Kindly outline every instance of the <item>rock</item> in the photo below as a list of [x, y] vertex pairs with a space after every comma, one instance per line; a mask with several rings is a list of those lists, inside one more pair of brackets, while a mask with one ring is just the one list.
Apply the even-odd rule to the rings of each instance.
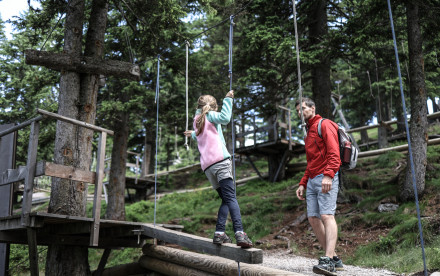
[[380, 204], [378, 207], [378, 211], [382, 213], [383, 212], [393, 212], [397, 210], [399, 206], [399, 205], [391, 203], [383, 203], [385, 204]]

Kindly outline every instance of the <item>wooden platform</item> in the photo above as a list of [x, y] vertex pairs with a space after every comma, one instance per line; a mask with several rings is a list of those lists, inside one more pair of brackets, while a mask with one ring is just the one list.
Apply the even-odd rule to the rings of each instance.
[[27, 227], [22, 225], [21, 219], [21, 215], [16, 215], [0, 218], [0, 242], [19, 244], [28, 244], [28, 237], [27, 232], [29, 228], [35, 230], [36, 234], [36, 241], [37, 245], [61, 244], [63, 245], [82, 246], [92, 248], [115, 249], [122, 248], [140, 248], [145, 245], [146, 241], [153, 238], [200, 252], [218, 256], [237, 261], [254, 264], [262, 263], [263, 259], [263, 253], [261, 249], [243, 249], [233, 244], [218, 246], [212, 243], [212, 239], [197, 236], [170, 229], [169, 228], [179, 229], [181, 226], [145, 223], [109, 220], [100, 219], [100, 233], [97, 247], [90, 245], [91, 228], [93, 225], [94, 220], [90, 218], [54, 214], [39, 212], [34, 212], [29, 214], [30, 225]]
[[292, 149], [289, 151], [289, 145], [288, 141], [284, 139], [279, 139], [276, 141], [270, 141], [256, 144], [251, 146], [241, 147], [235, 149], [235, 153], [240, 154], [259, 155], [264, 156], [276, 154], [284, 154], [287, 150], [293, 155], [303, 154], [305, 151], [304, 145], [297, 143], [293, 143]]

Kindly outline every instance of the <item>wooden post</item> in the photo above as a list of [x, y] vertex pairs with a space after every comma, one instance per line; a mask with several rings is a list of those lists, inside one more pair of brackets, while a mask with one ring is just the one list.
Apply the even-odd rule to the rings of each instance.
[[107, 262], [109, 256], [111, 252], [111, 249], [107, 248], [104, 251], [97, 269], [93, 274], [93, 276], [101, 276]]
[[28, 226], [30, 222], [29, 221], [29, 214], [31, 210], [32, 204], [32, 200], [33, 184], [35, 173], [37, 154], [38, 141], [39, 131], [39, 121], [34, 121], [31, 125], [30, 136], [29, 141], [27, 161], [24, 190], [23, 194], [22, 207], [22, 215], [21, 222], [23, 226]]
[[29, 249], [29, 256], [31, 275], [34, 276], [38, 276], [38, 262], [37, 251], [36, 230], [29, 227], [30, 225], [30, 221], [29, 214], [31, 210], [32, 204], [33, 183], [35, 175], [36, 164], [38, 143], [39, 129], [39, 121], [34, 121], [31, 125], [30, 136], [29, 141], [27, 162], [25, 180], [25, 185], [23, 194], [22, 207], [22, 211], [21, 224], [28, 227], [27, 230], [27, 234]]
[[39, 276], [38, 259], [37, 244], [36, 229], [29, 227], [27, 229], [27, 235], [29, 250], [29, 259], [31, 276]]
[[98, 146], [97, 163], [95, 183], [95, 188], [93, 206], [93, 215], [94, 221], [91, 229], [90, 244], [92, 246], [98, 246], [99, 235], [100, 219], [101, 205], [102, 185], [103, 185], [105, 154], [106, 141], [107, 133], [103, 131], [100, 135]]

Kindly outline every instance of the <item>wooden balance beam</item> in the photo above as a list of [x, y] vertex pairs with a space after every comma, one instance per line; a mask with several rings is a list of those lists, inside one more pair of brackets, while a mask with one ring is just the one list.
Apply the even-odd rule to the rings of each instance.
[[[163, 246], [159, 246], [147, 244], [142, 249], [144, 255], [140, 257], [139, 262], [140, 265], [150, 270], [153, 270], [166, 275], [213, 275], [234, 276], [238, 275], [238, 266], [237, 262], [216, 256], [210, 256]], [[265, 275], [290, 276], [303, 276], [305, 275], [292, 272], [275, 269], [253, 264], [240, 264], [240, 275], [246, 276]], [[189, 271], [193, 274], [181, 274], [177, 272]], [[220, 245], [219, 247], [224, 247], [224, 245]]]
[[263, 251], [260, 249], [252, 248], [248, 249], [244, 249], [234, 244], [224, 244], [220, 246], [212, 243], [212, 239], [197, 236], [172, 230], [150, 224], [142, 224], [142, 234], [168, 243], [180, 245], [180, 246], [202, 253], [218, 256], [239, 262], [254, 264], [259, 264], [263, 262]]

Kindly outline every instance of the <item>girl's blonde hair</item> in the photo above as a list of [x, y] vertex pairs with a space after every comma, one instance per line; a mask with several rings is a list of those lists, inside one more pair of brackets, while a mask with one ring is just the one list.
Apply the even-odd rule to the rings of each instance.
[[217, 111], [218, 106], [216, 100], [213, 96], [209, 95], [203, 95], [199, 97], [198, 102], [198, 107], [201, 111], [201, 112], [200, 116], [196, 119], [196, 127], [197, 129], [196, 136], [200, 135], [203, 131], [205, 123], [206, 115], [209, 111]]

